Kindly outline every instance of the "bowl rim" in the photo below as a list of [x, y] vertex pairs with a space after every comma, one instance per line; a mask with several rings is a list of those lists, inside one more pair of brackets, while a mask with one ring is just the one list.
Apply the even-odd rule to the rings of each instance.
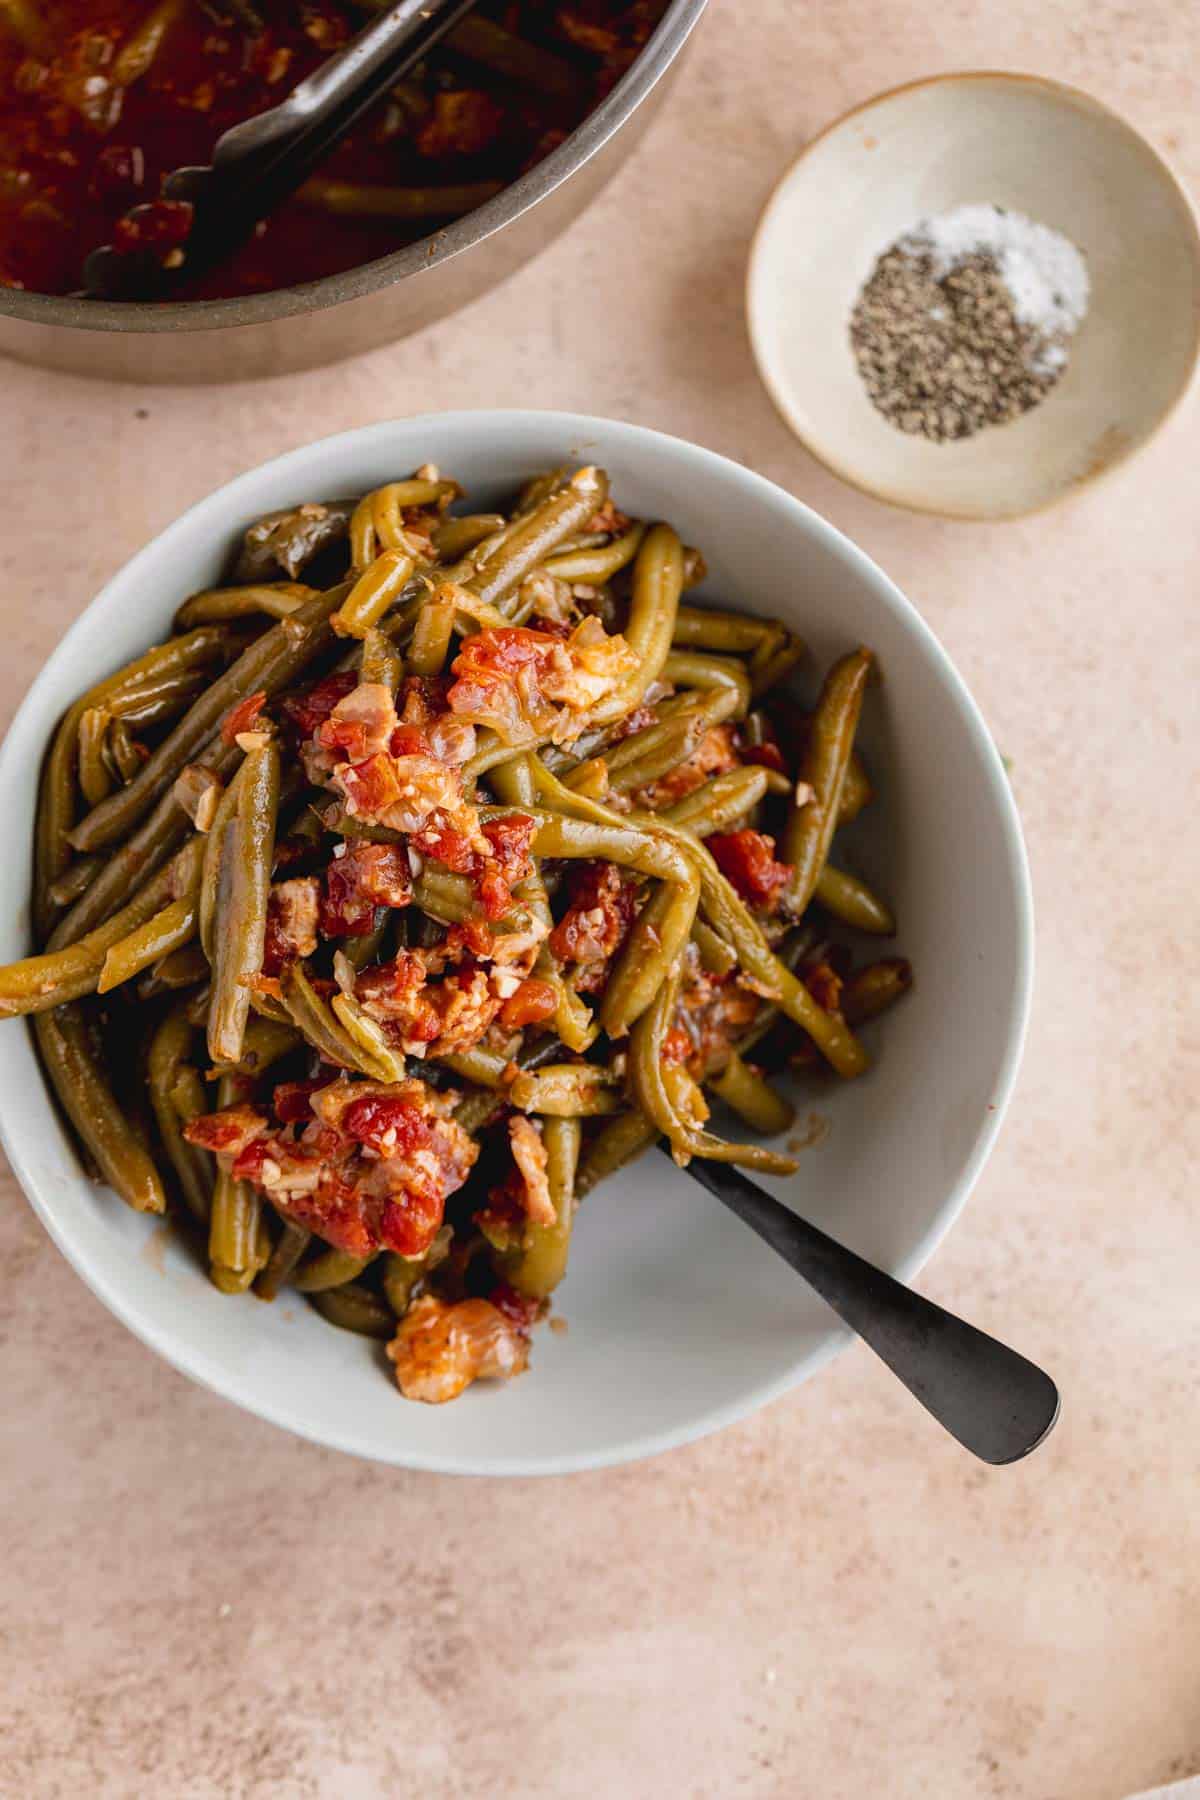
[[[994, 1147], [1014, 1090], [1029, 1022], [1034, 970], [1033, 898], [1026, 850], [1009, 778], [980, 710], [949, 655], [911, 601], [867, 554], [814, 510], [770, 479], [713, 450], [648, 427], [595, 415], [515, 408], [453, 410], [379, 422], [326, 436], [258, 464], [196, 501], [133, 555], [108, 579], [59, 641], [19, 705], [0, 747], [0, 787], [29, 783], [45, 751], [44, 727], [35, 723], [48, 690], [55, 690], [57, 666], [97, 612], [120, 608], [126, 583], [162, 546], [206, 515], [218, 532], [246, 516], [238, 498], [266, 471], [286, 475], [347, 446], [357, 450], [386, 444], [398, 425], [411, 432], [459, 422], [490, 429], [499, 441], [528, 422], [556, 431], [566, 444], [613, 439], [713, 466], [722, 480], [744, 486], [791, 513], [799, 527], [848, 564], [917, 644], [963, 717], [995, 807], [1015, 899], [1016, 978], [1005, 1024], [1004, 1046], [989, 1110], [984, 1113], [961, 1171], [920, 1240], [887, 1267], [906, 1282], [923, 1267], [958, 1218]], [[75, 1272], [119, 1321], [174, 1368], [247, 1412], [316, 1444], [386, 1464], [432, 1473], [521, 1477], [572, 1473], [633, 1462], [697, 1440], [747, 1417], [808, 1379], [852, 1341], [854, 1333], [833, 1319], [822, 1343], [726, 1405], [692, 1417], [677, 1427], [644, 1434], [596, 1452], [533, 1458], [476, 1450], [466, 1454], [425, 1454], [397, 1446], [368, 1445], [353, 1431], [317, 1431], [306, 1421], [302, 1405], [274, 1406], [243, 1394], [237, 1373], [204, 1354], [188, 1350], [140, 1314], [136, 1283], [107, 1279], [87, 1261], [43, 1194], [46, 1183], [4, 1085], [0, 1083], [0, 1141], [28, 1203]], [[31, 1037], [26, 1032], [26, 1054], [38, 1065]]]
[[1014, 510], [996, 513], [965, 506], [938, 505], [903, 497], [856, 474], [850, 466], [817, 445], [808, 429], [801, 424], [783, 387], [774, 377], [761, 344], [756, 282], [765, 233], [778, 200], [795, 172], [826, 140], [860, 116], [900, 96], [930, 88], [980, 82], [1003, 83], [1040, 89], [1059, 103], [1102, 115], [1147, 157], [1181, 205], [1200, 291], [1200, 220], [1187, 188], [1164, 154], [1124, 116], [1082, 87], [1028, 71], [981, 68], [940, 73], [899, 83], [878, 92], [840, 113], [802, 147], [773, 185], [762, 208], [751, 239], [743, 285], [743, 307], [756, 371], [779, 417], [807, 453], [828, 472], [866, 496], [899, 511], [960, 522], [993, 524], [1036, 516], [1065, 503], [1097, 483], [1106, 480], [1157, 437], [1187, 399], [1200, 365], [1200, 299], [1193, 310], [1192, 339], [1186, 369], [1176, 393], [1146, 435], [1046, 499]]
[[312, 281], [273, 289], [264, 293], [201, 301], [160, 303], [109, 301], [0, 288], [0, 314], [33, 324], [82, 331], [116, 332], [136, 336], [262, 325], [358, 300], [449, 261], [508, 226], [543, 201], [604, 148], [673, 65], [706, 8], [709, 0], [669, 0], [668, 10], [626, 73], [558, 147], [492, 198], [454, 222], [378, 259]]

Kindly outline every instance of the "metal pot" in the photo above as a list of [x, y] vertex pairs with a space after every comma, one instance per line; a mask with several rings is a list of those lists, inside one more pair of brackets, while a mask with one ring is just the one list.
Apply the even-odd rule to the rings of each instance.
[[666, 95], [677, 59], [704, 9], [707, 0], [674, 0], [637, 62], [597, 108], [559, 148], [488, 203], [442, 231], [370, 264], [311, 283], [255, 296], [184, 304], [130, 304], [41, 295], [0, 288], [0, 352], [26, 362], [84, 375], [141, 382], [225, 381], [283, 374], [359, 354], [435, 322], [498, 284], [554, 238], [575, 218], [632, 151]]

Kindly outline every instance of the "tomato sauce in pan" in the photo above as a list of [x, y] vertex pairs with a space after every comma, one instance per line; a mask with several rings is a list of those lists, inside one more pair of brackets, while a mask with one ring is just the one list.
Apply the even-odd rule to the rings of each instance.
[[[134, 205], [157, 200], [162, 177], [177, 167], [208, 162], [215, 141], [226, 128], [275, 104], [362, 25], [370, 9], [342, 0], [0, 0], [0, 285], [55, 295], [79, 290], [85, 255], [98, 244], [129, 237], [121, 216]], [[299, 194], [280, 207], [230, 260], [178, 294], [181, 299], [245, 295], [308, 281], [372, 261], [471, 210], [559, 145], [630, 65], [665, 11], [669, 0], [515, 0], [482, 5], [356, 127]], [[147, 233], [164, 258], [186, 228], [186, 210], [163, 205], [148, 220]]]

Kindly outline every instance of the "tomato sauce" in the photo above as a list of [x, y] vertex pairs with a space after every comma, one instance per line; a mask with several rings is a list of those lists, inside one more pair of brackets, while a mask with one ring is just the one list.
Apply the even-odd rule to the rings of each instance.
[[[55, 295], [79, 290], [86, 253], [101, 243], [121, 240], [120, 218], [130, 207], [158, 199], [162, 177], [175, 168], [209, 162], [214, 142], [229, 126], [274, 105], [362, 25], [369, 12], [340, 0], [0, 0], [0, 285]], [[534, 164], [565, 138], [634, 60], [669, 0], [517, 0], [480, 6], [474, 43], [457, 31], [368, 114], [302, 193], [281, 206], [228, 262], [180, 291], [180, 299], [246, 295], [320, 278], [373, 260], [427, 234]], [[151, 223], [164, 256], [186, 228], [186, 215], [165, 208]]]

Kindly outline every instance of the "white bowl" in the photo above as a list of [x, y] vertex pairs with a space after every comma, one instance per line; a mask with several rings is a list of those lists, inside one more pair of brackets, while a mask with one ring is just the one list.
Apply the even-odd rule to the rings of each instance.
[[[430, 459], [466, 481], [474, 501], [498, 501], [529, 473], [578, 457], [608, 468], [619, 502], [645, 516], [670, 518], [708, 557], [710, 598], [786, 618], [807, 637], [817, 669], [860, 640], [877, 650], [885, 682], [869, 699], [865, 745], [879, 797], [855, 825], [857, 861], [897, 903], [901, 945], [918, 971], [913, 994], [871, 1033], [879, 1061], [867, 1078], [811, 1100], [831, 1128], [784, 1189], [798, 1208], [882, 1266], [908, 1278], [925, 1262], [963, 1205], [995, 1138], [1018, 1064], [1031, 986], [1031, 898], [1018, 820], [1001, 762], [968, 691], [919, 615], [869, 558], [804, 506], [759, 476], [706, 450], [632, 425], [571, 414], [501, 411], [428, 416], [372, 426], [305, 447], [238, 478], [169, 526], [110, 582], [59, 645], [23, 703], [0, 754], [11, 844], [30, 841], [39, 761], [64, 702], [161, 635], [181, 597], [218, 579], [237, 534], [255, 516], [293, 502], [362, 491]], [[271, 1305], [220, 1295], [166, 1232], [85, 1179], [49, 1098], [25, 1027], [0, 1025], [0, 1132], [14, 1169], [48, 1231], [90, 1287], [129, 1328], [180, 1369], [260, 1416], [324, 1444], [405, 1467], [522, 1476], [613, 1464], [685, 1442], [741, 1417], [806, 1378], [848, 1341], [848, 1334], [775, 1256], [657, 1152], [588, 1197], [579, 1214], [568, 1276], [555, 1301], [569, 1332], [538, 1331], [530, 1373], [507, 1385], [479, 1384], [455, 1404], [433, 1409], [401, 1400], [376, 1345], [329, 1327], [296, 1295]], [[18, 853], [0, 865], [0, 956], [18, 956], [27, 946], [27, 860]]]
[[[782, 178], [764, 211], [752, 249], [747, 286], [748, 326], [760, 374], [785, 421], [814, 456], [841, 477], [882, 501], [951, 518], [1012, 518], [1058, 501], [1125, 460], [1154, 434], [1189, 386], [1200, 345], [1200, 235], [1187, 197], [1161, 158], [1125, 121], [1086, 94], [1056, 82], [1019, 74], [981, 72], [934, 77], [881, 94], [834, 122], [810, 144]], [[992, 202], [1064, 232], [1086, 255], [1092, 288], [1088, 315], [1073, 340], [1068, 370], [1043, 402], [1013, 422], [945, 445], [900, 432], [872, 406], [853, 359], [848, 326], [856, 295], [880, 255], [922, 217], [978, 202]]]

